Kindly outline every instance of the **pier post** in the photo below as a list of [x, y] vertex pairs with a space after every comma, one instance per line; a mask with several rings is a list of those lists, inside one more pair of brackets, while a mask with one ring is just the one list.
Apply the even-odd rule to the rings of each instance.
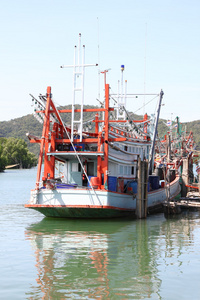
[[139, 156], [138, 167], [138, 188], [137, 192], [136, 209], [136, 217], [140, 219], [148, 217], [147, 216], [147, 204], [148, 186], [148, 162], [146, 161], [141, 161], [141, 159]]
[[167, 137], [167, 161], [170, 162], [171, 162], [171, 137], [169, 134]]
[[187, 157], [185, 158], [183, 158], [183, 162], [182, 177], [182, 184], [181, 195], [182, 197], [186, 197], [187, 193], [187, 186], [189, 182], [189, 158]]

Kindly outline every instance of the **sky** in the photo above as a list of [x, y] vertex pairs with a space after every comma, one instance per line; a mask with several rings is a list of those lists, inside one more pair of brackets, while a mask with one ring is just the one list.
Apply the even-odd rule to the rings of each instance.
[[[160, 117], [166, 119], [174, 119], [177, 115], [183, 123], [200, 119], [200, 0], [194, 0], [123, 0], [81, 0], [9, 0], [0, 2], [0, 121], [5, 121], [17, 118], [32, 113], [30, 93], [37, 97], [40, 93], [45, 95], [47, 86], [51, 86], [54, 101], [59, 105], [67, 105], [72, 103], [73, 69], [67, 68], [60, 69], [60, 65], [73, 65], [74, 46], [78, 44], [79, 32], [82, 36], [82, 42], [85, 46], [85, 63], [90, 64], [99, 63], [99, 67], [88, 67], [85, 71], [85, 104], [99, 105], [97, 98], [100, 91], [101, 100], [103, 99], [103, 86], [104, 78], [101, 73], [99, 80], [99, 71], [109, 69], [106, 80], [110, 85], [112, 93], [118, 93], [118, 80], [122, 80], [120, 66], [125, 65], [123, 79], [127, 81], [127, 92], [137, 94], [149, 93], [159, 95], [161, 88], [164, 92], [163, 103]], [[146, 112], [150, 114], [155, 112], [158, 97], [153, 100], [153, 96], [141, 96], [137, 98], [131, 98], [127, 100], [127, 109], [140, 114]], [[144, 108], [142, 104], [150, 102]], [[100, 79], [100, 90], [98, 84]]]

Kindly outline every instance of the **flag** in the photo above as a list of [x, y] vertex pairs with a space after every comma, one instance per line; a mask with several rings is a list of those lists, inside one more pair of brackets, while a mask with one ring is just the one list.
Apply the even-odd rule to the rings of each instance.
[[168, 120], [167, 122], [167, 126], [171, 126], [171, 120]]

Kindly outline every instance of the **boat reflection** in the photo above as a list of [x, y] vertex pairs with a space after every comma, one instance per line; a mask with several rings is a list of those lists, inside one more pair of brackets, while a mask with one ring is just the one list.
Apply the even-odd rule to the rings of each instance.
[[[40, 223], [31, 225], [25, 232], [27, 238], [30, 242], [35, 255], [37, 272], [36, 286], [31, 287], [29, 298], [38, 295], [38, 299], [53, 299], [80, 298], [84, 299], [88, 298], [93, 299], [141, 299], [153, 297], [153, 299], [161, 299], [160, 292], [162, 281], [160, 277], [160, 266], [162, 259], [168, 255], [172, 255], [181, 264], [181, 257], [182, 249], [187, 243], [191, 243], [192, 235], [192, 231], [191, 222], [186, 223], [185, 219], [165, 220], [163, 216], [159, 215], [150, 218], [146, 220], [132, 220], [128, 221], [118, 220], [107, 221], [103, 220], [71, 220], [43, 219]], [[177, 250], [174, 252], [175, 245]]]

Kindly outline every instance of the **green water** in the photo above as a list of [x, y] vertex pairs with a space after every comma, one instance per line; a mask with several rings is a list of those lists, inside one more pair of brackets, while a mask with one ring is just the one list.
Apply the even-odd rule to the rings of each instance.
[[71, 220], [49, 219], [34, 211], [26, 209], [22, 206], [28, 201], [30, 189], [33, 188], [37, 169], [8, 171], [0, 174], [0, 207], [1, 211], [0, 228], [0, 299], [150, 299], [200, 299], [200, 291], [198, 287], [200, 268], [200, 212], [186, 212], [176, 218], [166, 220], [162, 214], [149, 217], [145, 220]]

